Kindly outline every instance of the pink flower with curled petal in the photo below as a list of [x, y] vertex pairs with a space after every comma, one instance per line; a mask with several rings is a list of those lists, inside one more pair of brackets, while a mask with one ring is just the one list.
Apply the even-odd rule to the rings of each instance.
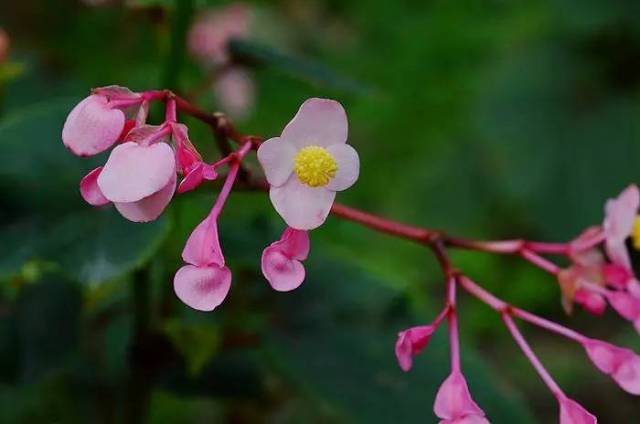
[[459, 371], [453, 371], [440, 387], [435, 400], [434, 407], [435, 414], [441, 419], [440, 424], [452, 424], [489, 423], [483, 411], [472, 399], [465, 379]]
[[135, 222], [146, 222], [156, 219], [166, 207], [174, 194], [176, 183], [175, 161], [173, 149], [166, 143], [162, 139], [166, 131], [163, 127], [144, 126], [131, 130], [124, 143], [114, 148], [106, 164], [93, 170], [82, 179], [80, 185], [80, 192], [85, 201], [94, 206], [100, 206], [111, 202], [124, 217]]
[[629, 393], [636, 395], [640, 395], [640, 357], [629, 349], [621, 348], [599, 340], [590, 339], [583, 343], [583, 345], [589, 357], [600, 371], [612, 377], [620, 387]]
[[125, 128], [127, 109], [141, 104], [143, 100], [140, 94], [134, 93], [123, 87], [110, 86], [94, 90], [92, 94], [77, 104], [69, 114], [65, 122], [62, 133], [63, 144], [78, 156], [89, 156], [97, 154], [107, 149], [119, 140]]
[[272, 138], [263, 143], [258, 150], [258, 159], [262, 166], [270, 186], [270, 198], [276, 210], [290, 227], [301, 230], [310, 230], [318, 227], [324, 222], [329, 213], [337, 191], [345, 190], [355, 183], [359, 174], [359, 160], [357, 152], [346, 143], [348, 132], [348, 125], [346, 113], [340, 103], [328, 99], [310, 98], [303, 103], [295, 116], [284, 129], [280, 137]]
[[305, 279], [305, 269], [301, 262], [305, 260], [308, 256], [310, 248], [309, 237], [307, 231], [297, 230], [288, 227], [283, 233], [280, 239], [264, 249], [261, 261], [261, 268], [263, 274], [274, 290], [285, 292], [293, 290], [299, 287]]
[[576, 402], [561, 394], [557, 396], [560, 407], [560, 424], [597, 424], [597, 418], [586, 410]]
[[188, 264], [179, 269], [174, 278], [174, 291], [180, 300], [194, 309], [202, 311], [212, 311], [224, 301], [230, 289], [231, 283], [231, 271], [225, 266], [225, 262], [219, 242], [216, 218], [210, 215], [196, 227], [188, 239], [182, 254], [183, 260]]
[[430, 325], [416, 326], [400, 332], [398, 334], [398, 338], [395, 345], [395, 354], [399, 365], [402, 370], [407, 372], [411, 369], [413, 362], [413, 357], [421, 352], [428, 344], [437, 327], [437, 323], [436, 325]]

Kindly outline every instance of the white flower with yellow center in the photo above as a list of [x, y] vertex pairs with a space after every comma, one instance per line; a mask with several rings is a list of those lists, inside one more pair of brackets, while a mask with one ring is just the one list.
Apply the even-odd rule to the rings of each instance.
[[345, 190], [355, 183], [359, 174], [359, 160], [357, 152], [351, 146], [346, 144], [348, 132], [348, 123], [344, 108], [335, 100], [312, 98], [303, 103], [295, 116], [284, 129], [280, 137], [271, 138], [263, 143], [258, 150], [258, 157], [270, 186], [270, 198], [276, 210], [290, 227], [300, 230], [310, 230], [318, 227], [324, 222], [329, 213], [337, 191]]

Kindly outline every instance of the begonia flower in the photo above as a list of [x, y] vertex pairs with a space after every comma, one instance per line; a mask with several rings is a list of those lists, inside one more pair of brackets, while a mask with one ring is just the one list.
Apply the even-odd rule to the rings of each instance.
[[613, 378], [620, 387], [629, 393], [636, 395], [640, 395], [640, 357], [629, 349], [621, 348], [602, 341], [592, 339], [588, 339], [583, 345], [589, 357], [599, 370]]
[[333, 100], [313, 98], [305, 101], [301, 106], [296, 115], [285, 127], [280, 137], [272, 138], [261, 144], [257, 154], [270, 186], [270, 198], [275, 209], [290, 227], [301, 230], [310, 230], [318, 227], [324, 222], [329, 213], [337, 191], [345, 190], [355, 183], [359, 174], [359, 160], [357, 152], [351, 146], [346, 144], [348, 132], [347, 116], [341, 104]]
[[437, 394], [434, 405], [434, 411], [437, 417], [441, 419], [440, 424], [489, 424], [484, 412], [472, 399], [464, 376], [458, 371], [453, 371], [440, 387]]
[[557, 396], [560, 407], [560, 416], [559, 418], [560, 424], [597, 424], [597, 418], [583, 408], [583, 407], [573, 400], [561, 394]]
[[146, 222], [154, 220], [160, 215], [172, 198], [176, 185], [175, 159], [173, 149], [166, 143], [162, 141], [162, 127], [144, 126], [131, 131], [124, 142], [113, 149], [106, 164], [93, 170], [82, 179], [80, 185], [80, 192], [85, 201], [94, 206], [100, 206], [111, 202], [124, 217], [135, 222]]
[[296, 230], [292, 228], [286, 228], [280, 239], [264, 249], [261, 261], [261, 268], [263, 274], [274, 290], [285, 292], [293, 290], [299, 287], [305, 279], [305, 269], [301, 262], [305, 260], [309, 254], [310, 246], [309, 237], [307, 231]]
[[187, 264], [179, 269], [174, 278], [174, 290], [179, 299], [191, 308], [201, 311], [212, 311], [224, 301], [230, 289], [232, 276], [230, 270], [225, 266], [225, 262], [218, 238], [217, 221], [211, 214], [197, 226], [191, 234], [184, 247], [182, 257]]
[[431, 325], [415, 326], [398, 333], [398, 337], [395, 346], [395, 353], [399, 366], [403, 371], [408, 372], [411, 368], [413, 364], [413, 357], [425, 349], [437, 327], [437, 323]]
[[120, 139], [126, 126], [126, 115], [132, 107], [139, 106], [144, 102], [142, 96], [123, 87], [110, 86], [95, 89], [92, 94], [76, 105], [68, 115], [63, 127], [62, 136], [64, 145], [78, 156], [89, 156], [97, 154], [109, 148]]

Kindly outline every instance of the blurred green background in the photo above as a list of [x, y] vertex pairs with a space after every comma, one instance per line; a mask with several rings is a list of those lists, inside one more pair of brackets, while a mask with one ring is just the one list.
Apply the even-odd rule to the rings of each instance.
[[[393, 347], [397, 330], [432, 320], [444, 301], [442, 275], [428, 251], [334, 218], [313, 234], [307, 281], [295, 293], [274, 293], [259, 273], [260, 251], [277, 237], [284, 226], [262, 193], [233, 193], [220, 222], [222, 243], [234, 280], [229, 297], [213, 314], [193, 312], [174, 297], [171, 284], [187, 234], [206, 214], [215, 197], [210, 188], [177, 197], [160, 220], [146, 225], [128, 223], [111, 209], [96, 210], [83, 203], [77, 190], [79, 178], [106, 158], [78, 159], [64, 149], [59, 135], [67, 112], [93, 87], [118, 83], [137, 91], [166, 87], [188, 94], [204, 109], [218, 110], [205, 70], [184, 51], [185, 33], [195, 15], [223, 1], [128, 0], [122, 1], [21, 0], [0, 2], [0, 23], [13, 43], [8, 61], [0, 66], [0, 422], [313, 423], [337, 422], [398, 423], [437, 422], [431, 411], [436, 389], [448, 373], [447, 336], [440, 331], [407, 375], [395, 363]], [[233, 45], [232, 53], [254, 77], [256, 94], [253, 113], [237, 124], [243, 133], [276, 136], [304, 99], [313, 96], [336, 98], [348, 109], [351, 142], [361, 154], [362, 170], [358, 184], [338, 197], [340, 202], [404, 221], [477, 238], [525, 237], [551, 241], [566, 241], [587, 226], [601, 221], [603, 202], [640, 176], [640, 3], [635, 0], [458, 0], [388, 1], [280, 0], [247, 2], [256, 16], [250, 39]], [[494, 423], [548, 423], [557, 421], [557, 404], [525, 361], [493, 312], [463, 294], [460, 300], [463, 366], [474, 397]], [[508, 301], [585, 332], [638, 350], [640, 343], [631, 326], [610, 313], [599, 319], [577, 310], [573, 317], [563, 316], [557, 284], [545, 274], [512, 258], [457, 252], [452, 258], [466, 273]], [[640, 410], [637, 401], [592, 367], [579, 346], [524, 325], [523, 330], [563, 389], [606, 423], [630, 423]], [[214, 160], [217, 154], [208, 128], [188, 119], [192, 140]]]

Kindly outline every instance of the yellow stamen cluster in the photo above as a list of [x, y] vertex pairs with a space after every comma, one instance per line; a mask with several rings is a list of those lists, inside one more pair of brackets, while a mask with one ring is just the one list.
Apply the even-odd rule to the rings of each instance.
[[338, 166], [334, 157], [323, 147], [313, 145], [302, 148], [297, 154], [294, 159], [294, 171], [301, 182], [311, 187], [321, 187], [326, 186], [335, 175], [338, 170]]
[[640, 250], [640, 216], [636, 216], [633, 226], [631, 236], [633, 244], [633, 246], [636, 250]]

